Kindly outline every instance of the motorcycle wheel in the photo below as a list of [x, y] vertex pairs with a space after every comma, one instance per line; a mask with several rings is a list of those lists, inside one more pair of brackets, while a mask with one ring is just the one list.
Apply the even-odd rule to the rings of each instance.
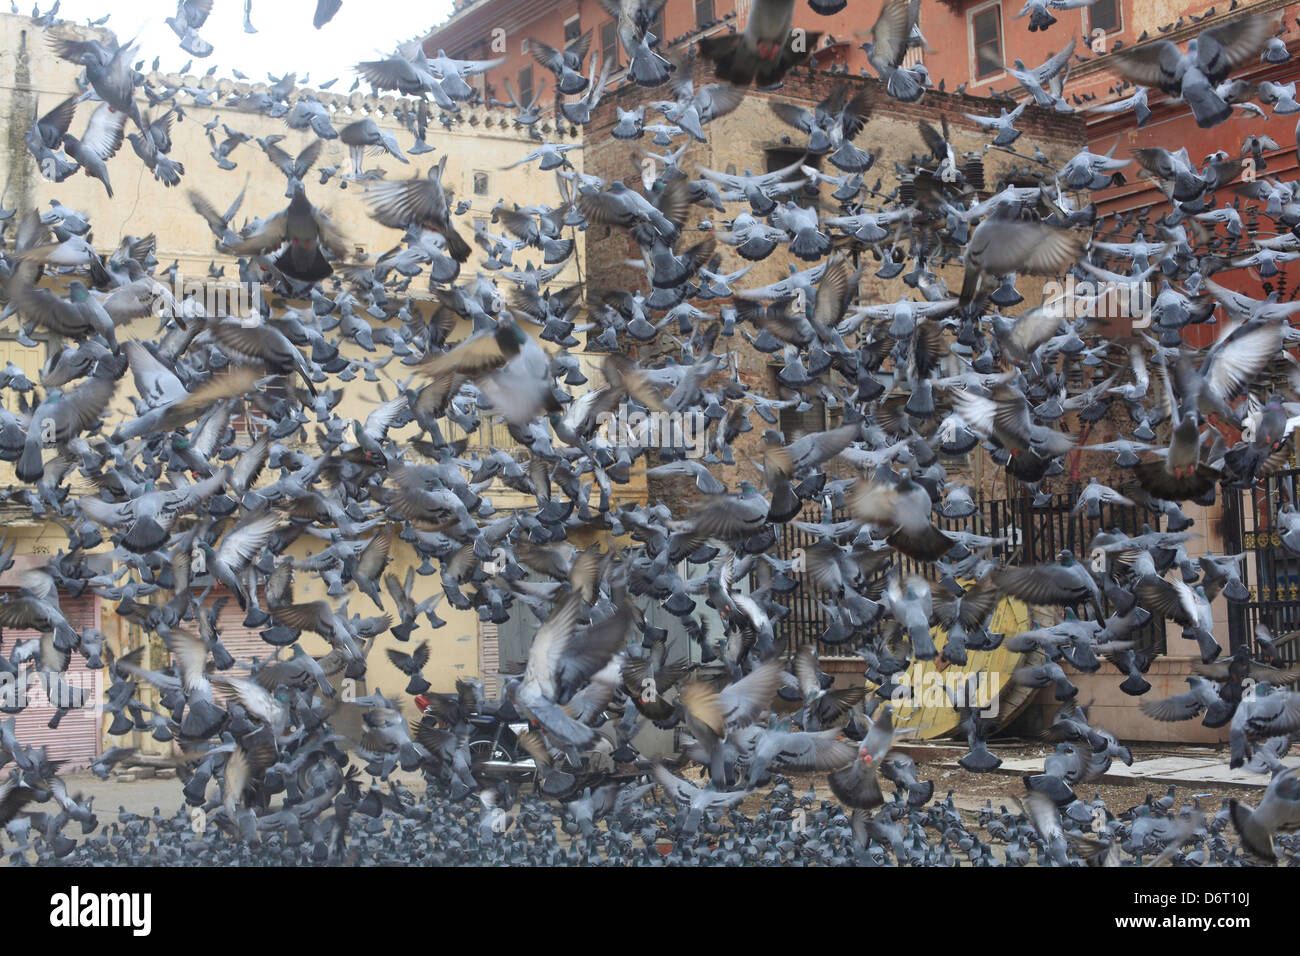
[[490, 775], [481, 773], [479, 769], [482, 764], [488, 761], [498, 761], [512, 763], [517, 762], [519, 758], [514, 749], [504, 742], [500, 741], [495, 742], [488, 737], [469, 741], [468, 746], [471, 762], [471, 770], [475, 777], [480, 783], [489, 782], [493, 779]]

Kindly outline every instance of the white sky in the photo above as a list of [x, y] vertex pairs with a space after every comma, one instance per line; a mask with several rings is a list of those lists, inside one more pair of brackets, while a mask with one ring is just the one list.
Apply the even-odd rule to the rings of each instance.
[[[449, 15], [452, 0], [346, 0], [332, 21], [318, 32], [312, 25], [317, 0], [253, 0], [250, 20], [259, 33], [247, 35], [243, 30], [244, 0], [216, 0], [212, 14], [199, 34], [216, 48], [209, 58], [195, 59], [190, 71], [197, 76], [218, 64], [217, 77], [230, 77], [232, 68], [246, 74], [252, 82], [266, 81], [268, 72], [277, 76], [296, 71], [300, 80], [309, 73], [312, 87], [337, 77], [333, 92], [345, 92], [356, 78], [352, 66], [381, 52], [391, 52], [398, 43], [426, 32]], [[140, 55], [147, 71], [156, 56], [161, 57], [160, 67], [164, 72], [178, 70], [191, 56], [179, 48], [179, 39], [165, 21], [176, 13], [176, 0], [62, 0], [58, 18], [82, 25], [112, 13], [105, 27], [114, 30], [122, 43], [139, 33]], [[21, 14], [31, 14], [33, 0], [17, 0]], [[53, 0], [39, 0], [42, 13], [53, 5]]]

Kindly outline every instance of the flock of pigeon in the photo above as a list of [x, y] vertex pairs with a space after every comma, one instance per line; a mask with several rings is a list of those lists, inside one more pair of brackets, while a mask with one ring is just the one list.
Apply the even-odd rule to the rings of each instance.
[[[1063, 815], [1048, 798], [1030, 793], [1022, 808], [993, 807], [991, 799], [974, 814], [957, 808], [952, 795], [921, 805], [900, 789], [873, 816], [853, 811], [811, 788], [799, 795], [789, 781], [778, 778], [747, 813], [733, 806], [723, 819], [702, 810], [697, 830], [682, 831], [681, 813], [670, 803], [646, 802], [654, 783], [608, 782], [560, 804], [536, 794], [522, 793], [508, 815], [492, 799], [481, 802], [425, 801], [398, 782], [365, 790], [355, 779], [329, 785], [319, 780], [321, 794], [339, 790], [324, 826], [293, 808], [266, 815], [258, 843], [229, 840], [219, 830], [196, 831], [189, 813], [141, 815], [124, 810], [79, 843], [55, 830], [49, 837], [27, 817], [9, 830], [14, 844], [6, 849], [13, 865], [55, 864], [66, 866], [203, 865], [247, 867], [317, 865], [448, 866], [988, 866], [999, 867], [1146, 864], [1244, 866], [1254, 861], [1230, 840], [1233, 809], [1227, 798], [1211, 816], [1197, 800], [1177, 811], [1172, 791], [1114, 815], [1099, 798], [1074, 804]], [[1276, 841], [1289, 856], [1297, 849], [1291, 836]]]
[[[230, 105], [280, 118], [311, 142], [294, 156], [274, 136], [254, 141], [287, 180], [288, 207], [235, 226], [241, 202], [222, 214], [195, 188], [190, 202], [258, 295], [253, 317], [207, 315], [198, 298], [167, 302], [155, 338], [132, 337], [166, 296], [152, 238], [128, 237], [107, 257], [91, 245], [89, 219], [68, 207], [3, 212], [3, 317], [27, 344], [38, 330], [64, 340], [36, 383], [10, 365], [1, 378], [16, 410], [0, 412], [0, 458], [16, 468], [6, 499], [65, 529], [68, 544], [0, 607], [0, 627], [40, 632], [0, 658], [4, 675], [35, 671], [61, 706], [86, 704], [64, 678], [75, 655], [106, 672], [109, 733], [176, 741], [187, 812], [102, 822], [47, 755], [0, 722], [0, 818], [13, 862], [263, 862], [1001, 864], [1253, 863], [1296, 858], [1300, 776], [1280, 763], [1300, 722], [1296, 679], [1263, 630], [1253, 648], [1222, 657], [1210, 603], [1245, 599], [1237, 554], [1189, 559], [1187, 502], [1211, 503], [1220, 486], [1246, 489], [1285, 461], [1300, 413], [1290, 302], [1250, 299], [1211, 277], [1247, 264], [1273, 276], [1300, 255], [1296, 184], [1265, 177], [1240, 186], [1241, 158], [1264, 149], [1264, 134], [1195, 164], [1183, 150], [1143, 149], [1134, 157], [1169, 197], [1168, 212], [1099, 219], [1086, 193], [1110, 186], [1131, 159], [1082, 151], [1058, 169], [1039, 158], [1039, 185], [984, 188], [941, 130], [925, 124], [893, 190], [863, 179], [878, 157], [854, 144], [871, 120], [873, 92], [910, 101], [926, 95], [928, 74], [903, 60], [920, 36], [917, 0], [886, 0], [870, 33], [878, 88], [827, 77], [829, 95], [815, 109], [776, 100], [772, 112], [806, 137], [806, 160], [768, 175], [692, 172], [670, 153], [640, 189], [578, 172], [542, 134], [527, 161], [558, 172], [563, 204], [499, 203], [469, 242], [453, 222], [471, 207], [442, 188], [448, 156], [408, 180], [363, 169], [375, 150], [411, 164], [394, 138], [367, 118], [342, 127], [289, 76]], [[964, 818], [898, 749], [891, 702], [913, 661], [966, 664], [1003, 644], [1026, 655], [1013, 679], [1061, 700], [1044, 773], [1028, 776], [1022, 806]], [[795, 25], [796, 0], [756, 0], [745, 29], [697, 43], [719, 79], [697, 86], [692, 62], [648, 31], [664, 0], [600, 0], [617, 20], [630, 84], [664, 88], [664, 100], [617, 114], [616, 139], [707, 142], [707, 125], [806, 61], [818, 35]], [[51, 51], [84, 68], [79, 88], [26, 132], [33, 159], [48, 180], [95, 176], [112, 196], [108, 164], [125, 140], [165, 186], [207, 177], [171, 158], [171, 125], [214, 93], [147, 82], [134, 45], [77, 38], [49, 15]], [[1075, 792], [1132, 754], [1089, 719], [1064, 666], [1095, 673], [1105, 659], [1151, 717], [1230, 727], [1232, 764], [1277, 773], [1256, 809], [1231, 801], [1213, 818], [1168, 796], [1117, 815]], [[1003, 542], [952, 527], [975, 515], [977, 492], [947, 480], [943, 465], [978, 449], [1039, 503], [1068, 455], [1083, 450], [1125, 476], [1119, 491], [1094, 479], [1078, 494], [1078, 510], [1113, 502], [1145, 509], [1160, 532], [1108, 533], [1047, 565], [1005, 565]], [[1249, 106], [1261, 120], [1300, 109], [1290, 96], [1232, 79], [1233, 70], [1279, 54], [1280, 21], [1257, 13], [1204, 29], [1186, 53], [1160, 39], [1109, 55], [1121, 75], [1183, 100], [1205, 127]], [[539, 624], [526, 664], [491, 702], [475, 680], [438, 695], [424, 678], [438, 601], [417, 604], [388, 566], [395, 540], [410, 543], [451, 606], [499, 623], [520, 615]], [[480, 97], [468, 80], [498, 64], [432, 57], [414, 42], [355, 69], [372, 88], [402, 93], [418, 157], [435, 114], [445, 122]], [[1117, 338], [1098, 327], [1090, 302], [1060, 298], [1012, 315], [1018, 275], [1158, 284], [1149, 329]], [[366, 261], [307, 193], [324, 140], [348, 144], [355, 168], [317, 172], [361, 184], [370, 216], [404, 235], [397, 251]], [[788, 654], [784, 598], [802, 581], [836, 602], [822, 642], [864, 658], [866, 683], [836, 690], [807, 646]], [[630, 292], [554, 282], [588, 226], [625, 231], [642, 249], [643, 288]], [[610, 81], [586, 34], [559, 50], [532, 42], [568, 122], [587, 125]], [[70, 626], [60, 596], [97, 593], [171, 651], [172, 667], [148, 670], [139, 650], [115, 658], [99, 632]], [[1202, 653], [1189, 693], [1155, 701], [1143, 676], [1159, 652], [1138, 635], [1154, 616], [1176, 624]], [[537, 767], [527, 789], [485, 776], [469, 746], [478, 717], [527, 722], [518, 742]], [[388, 650], [424, 709], [414, 726], [382, 691], [348, 699], [338, 682], [365, 679], [369, 649], [387, 631], [411, 651]], [[602, 426], [618, 408], [705, 421], [702, 458]], [[268, 644], [264, 659], [234, 661], [198, 578], [212, 574]], [[643, 455], [653, 476], [693, 478], [701, 494], [685, 508], [613, 501]], [[975, 683], [951, 697], [966, 739], [965, 772], [997, 769]], [[754, 350], [780, 357], [783, 400], [745, 386], [730, 355], [737, 331]], [[770, 287], [749, 288], [722, 267], [721, 243], [752, 263], [776, 255], [811, 264]], [[1015, 74], [1034, 103], [1058, 110], [1070, 52]], [[398, 382], [363, 422], [336, 415], [342, 382]], [[646, 761], [631, 743], [644, 723], [680, 730], [681, 763]], [[778, 412], [825, 401], [841, 423], [821, 433], [782, 435]], [[213, 52], [199, 36], [214, 0], [181, 0], [173, 26], [194, 57]], [[670, 659], [652, 605], [680, 618], [707, 667]], [[863, 303], [858, 288], [873, 253], [881, 278], [902, 276], [916, 298]], [[516, 446], [479, 454], [443, 433], [501, 420]], [[764, 422], [759, 488], [733, 477], [755, 414]], [[992, 613], [1006, 597], [1028, 604], [1035, 622], [1024, 634], [992, 632]], [[249, 136], [209, 124], [214, 166], [230, 170]], [[772, 546], [787, 523], [815, 538], [801, 562], [777, 559]], [[1115, 441], [1081, 449], [1068, 424], [1108, 421], [1121, 430]], [[295, 572], [317, 574], [343, 602], [295, 600]], [[535, 508], [497, 513], [486, 494], [496, 481], [535, 499]], [[1014, 143], [1020, 107], [986, 125], [993, 149]], [[604, 358], [602, 383], [585, 380], [575, 333]], [[693, 206], [732, 217], [688, 244]], [[517, 123], [537, 128], [542, 90], [523, 104], [506, 85]], [[135, 418], [105, 421], [130, 371]], [[1214, 322], [1218, 337], [1205, 351], [1184, 344], [1186, 326]], [[1064, 2], [1030, 3], [1031, 29], [1049, 29]], [[437, 311], [426, 316], [408, 290], [425, 271]], [[336, 732], [335, 719], [350, 707], [363, 718], [359, 741]], [[831, 795], [795, 796], [792, 775], [824, 779]], [[133, 750], [115, 746], [92, 767], [105, 779]], [[328, 544], [306, 562], [287, 553], [304, 534]], [[1240, 200], [1258, 204], [1259, 235], [1241, 231]], [[962, 263], [963, 287], [952, 294], [936, 269]], [[397, 783], [397, 770], [424, 776], [424, 796]], [[323, 658], [302, 649], [304, 631], [329, 642]], [[847, 0], [809, 0], [816, 15], [839, 12]], [[93, 113], [80, 139], [68, 133], [84, 103]], [[263, 423], [256, 437], [231, 426], [236, 414]], [[1144, 86], [1122, 108], [1145, 111]], [[97, 493], [69, 494], [74, 477]]]

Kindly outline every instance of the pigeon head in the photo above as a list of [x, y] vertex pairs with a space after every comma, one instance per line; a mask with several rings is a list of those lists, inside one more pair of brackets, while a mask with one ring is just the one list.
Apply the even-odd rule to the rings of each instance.
[[520, 352], [520, 347], [528, 340], [525, 332], [514, 322], [506, 321], [500, 325], [495, 335], [497, 344], [505, 355], [512, 357]]

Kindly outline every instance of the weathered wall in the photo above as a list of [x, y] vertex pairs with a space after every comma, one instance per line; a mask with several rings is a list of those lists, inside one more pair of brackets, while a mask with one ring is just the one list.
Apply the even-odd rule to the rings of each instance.
[[[22, 138], [38, 108], [43, 114], [76, 90], [77, 67], [51, 56], [44, 32], [22, 16], [0, 15], [0, 111], [11, 119], [0, 152], [0, 181], [9, 184], [2, 205], [19, 211], [44, 210], [53, 199], [88, 215], [94, 227], [89, 240], [104, 257], [114, 252], [124, 236], [156, 235], [159, 274], [176, 260], [182, 275], [206, 280], [210, 263], [225, 267], [227, 279], [238, 277], [237, 260], [219, 253], [206, 223], [190, 207], [185, 191], [195, 188], [223, 211], [245, 186], [248, 194], [233, 226], [275, 213], [287, 206], [284, 178], [254, 141], [241, 145], [230, 157], [239, 168], [223, 173], [213, 158], [203, 126], [215, 118], [253, 137], [285, 136], [281, 146], [295, 156], [315, 135], [288, 129], [283, 121], [228, 105], [232, 96], [267, 90], [267, 83], [249, 84], [211, 77], [149, 76], [154, 88], [187, 86], [214, 94], [213, 106], [197, 106], [187, 93], [178, 97], [186, 116], [173, 130], [173, 157], [187, 168], [181, 187], [169, 190], [154, 180], [127, 143], [108, 165], [116, 197], [110, 201], [102, 185], [80, 173], [60, 185], [44, 181]], [[535, 163], [504, 170], [536, 148], [537, 142], [504, 111], [466, 108], [460, 118], [431, 122], [427, 138], [435, 150], [404, 165], [387, 156], [366, 159], [365, 169], [382, 169], [390, 179], [420, 175], [445, 155], [449, 157], [445, 184], [474, 207], [457, 221], [462, 234], [472, 240], [474, 220], [484, 220], [495, 234], [504, 230], [488, 221], [496, 201], [559, 204], [561, 198], [554, 173], [540, 173]], [[479, 633], [476, 613], [455, 611], [444, 602], [437, 609], [448, 625], [434, 632], [422, 623], [411, 641], [429, 640], [433, 650], [425, 674], [437, 691], [452, 690], [455, 679], [479, 674]], [[306, 180], [309, 198], [329, 212], [362, 255], [370, 260], [397, 246], [402, 234], [368, 219], [358, 184], [344, 185], [338, 176], [322, 187], [315, 171]], [[0, 584], [19, 584], [15, 574], [67, 544], [61, 527], [33, 518], [23, 506], [6, 505], [3, 514], [11, 539], [18, 538], [18, 564]], [[311, 93], [332, 111], [335, 129], [368, 115], [395, 135], [405, 152], [414, 144], [411, 135], [392, 113], [403, 103], [398, 98], [316, 92]], [[386, 633], [370, 654], [369, 686], [399, 696], [407, 681], [389, 662], [384, 650], [399, 645]], [[25, 349], [12, 339], [12, 320], [0, 329], [0, 364], [12, 360], [36, 381], [47, 358], [44, 349]], [[336, 414], [345, 419], [364, 419], [379, 399], [375, 386], [359, 375], [345, 390]], [[103, 629], [116, 649], [140, 639], [106, 605]], [[131, 414], [134, 384], [127, 375], [106, 418], [111, 423]], [[325, 145], [317, 169], [336, 164], [343, 173], [352, 168], [346, 147], [333, 140]], [[298, 573], [296, 597], [301, 601], [326, 598], [324, 584], [307, 572]], [[401, 580], [409, 567], [421, 565], [408, 544], [396, 542], [390, 570]], [[527, 504], [517, 494], [497, 485], [486, 494], [498, 511]], [[417, 602], [442, 591], [438, 575], [416, 576], [413, 597]], [[157, 336], [157, 322], [146, 319], [119, 330], [119, 339]], [[576, 232], [577, 252], [556, 282], [577, 282], [585, 237]], [[554, 141], [580, 142], [580, 132], [546, 125], [537, 131]], [[302, 559], [322, 549], [326, 543], [304, 536], [290, 552]], [[427, 278], [417, 278], [408, 292], [429, 315]], [[82, 133], [94, 107], [83, 103], [71, 128], [74, 135]], [[489, 174], [489, 194], [475, 196], [472, 185], [477, 171]], [[364, 596], [353, 595], [351, 613], [377, 613]], [[516, 253], [516, 265], [542, 264], [535, 249]], [[643, 479], [618, 490], [626, 497], [642, 497]], [[346, 357], [369, 357], [357, 346], [348, 342], [341, 350]], [[14, 482], [11, 466], [0, 466], [0, 488]], [[475, 247], [476, 256], [463, 270], [461, 281], [472, 278], [481, 250]], [[407, 375], [396, 363], [384, 372], [400, 383]], [[322, 651], [322, 642], [304, 634], [305, 648]], [[583, 155], [581, 149], [568, 155], [575, 168], [582, 170]], [[410, 427], [391, 433], [399, 442], [416, 434]], [[386, 378], [383, 386], [391, 399], [397, 386]], [[76, 483], [73, 495], [91, 491]], [[599, 361], [585, 365], [590, 376]], [[451, 337], [468, 335], [468, 327]]]
[[[989, 139], [965, 114], [997, 115], [999, 105], [977, 97], [931, 92], [919, 104], [902, 104], [885, 96], [877, 82], [799, 70], [789, 75], [783, 88], [775, 93], [751, 92], [737, 111], [708, 125], [709, 143], [691, 145], [681, 163], [692, 176], [696, 165], [728, 172], [765, 171], [765, 150], [796, 147], [804, 135], [778, 120], [767, 105], [776, 99], [814, 106], [842, 82], [864, 86], [872, 93], [876, 108], [855, 144], [880, 156], [864, 179], [869, 186], [881, 179], [880, 191], [887, 193], [896, 188], [895, 164], [927, 152], [917, 127], [922, 120], [938, 128], [947, 121], [955, 153], [982, 150]], [[631, 144], [613, 139], [608, 132], [617, 121], [616, 108], [629, 109], [658, 97], [657, 91], [626, 88], [603, 102], [588, 131], [586, 171], [610, 181], [620, 179], [639, 189], [642, 151], [661, 152], [647, 138]], [[645, 277], [626, 265], [626, 260], [640, 257], [635, 243], [625, 230], [594, 226], [587, 247], [587, 275], [593, 288], [622, 289], [647, 288]], [[1052, 161], [1063, 161], [1084, 145], [1085, 128], [1079, 120], [1032, 108], [1019, 124], [1025, 133], [1015, 148], [1024, 157], [1039, 149]], [[781, 358], [756, 352], [741, 336], [739, 327], [733, 339], [720, 339], [714, 350], [737, 350], [741, 382], [770, 396], [778, 393], [773, 364]], [[917, 294], [900, 279], [882, 280], [876, 274], [878, 268], [869, 251], [861, 257], [866, 269], [861, 288], [862, 303], [879, 303]], [[779, 249], [737, 283], [740, 288], [760, 287], [785, 276], [790, 268], [812, 267]], [[680, 248], [702, 240], [711, 223], [713, 227], [749, 208], [735, 203], [725, 213], [694, 206]], [[994, 149], [983, 156], [989, 189], [1014, 168], [1029, 168], [1034, 163]], [[650, 495], [678, 507], [696, 492], [688, 483], [652, 483]], [[761, 459], [762, 431], [769, 426], [753, 415], [754, 430], [737, 441], [737, 450]], [[1042, 281], [1024, 276], [1016, 283], [1026, 302], [1012, 313], [1040, 302]], [[741, 454], [737, 454], [737, 469], [720, 476], [737, 484], [742, 479], [757, 481], [757, 473]], [[723, 274], [749, 265], [730, 247], [719, 244]], [[961, 263], [944, 268], [934, 265], [952, 290], [961, 288]], [[823, 217], [838, 214], [827, 186], [823, 195]], [[657, 352], [675, 348], [664, 334], [652, 347]], [[708, 82], [706, 68], [698, 66], [697, 83]], [[642, 348], [643, 360], [654, 354]]]
[[[214, 118], [253, 137], [285, 136], [279, 145], [294, 156], [311, 142], [315, 134], [290, 130], [282, 120], [229, 106], [229, 97], [267, 91], [268, 83], [239, 83], [223, 78], [153, 74], [147, 79], [155, 89], [185, 86], [214, 94], [213, 106], [196, 106], [188, 94], [178, 95], [186, 117], [173, 127], [174, 157], [188, 170], [180, 188], [168, 189], [155, 181], [127, 144], [108, 165], [117, 199], [109, 201], [101, 184], [80, 174], [58, 185], [43, 180], [22, 139], [38, 103], [43, 114], [76, 90], [77, 66], [52, 57], [44, 31], [33, 27], [29, 18], [0, 14], [0, 107], [11, 120], [0, 161], [0, 173], [10, 185], [5, 205], [22, 209], [47, 206], [50, 198], [93, 216], [96, 248], [111, 252], [124, 235], [158, 235], [158, 258], [163, 267], [178, 259], [185, 273], [202, 277], [215, 256], [214, 239], [203, 220], [191, 210], [184, 192], [195, 187], [223, 211], [247, 183], [247, 194], [235, 224], [276, 213], [287, 205], [284, 178], [254, 141], [239, 146], [229, 158], [239, 166], [228, 173], [217, 168], [203, 127]], [[436, 151], [413, 157], [407, 166], [385, 155], [367, 158], [365, 169], [382, 169], [390, 180], [420, 175], [446, 155], [450, 157], [444, 181], [458, 200], [471, 200], [473, 209], [456, 221], [465, 236], [472, 237], [474, 219], [489, 219], [492, 206], [503, 197], [529, 197], [533, 202], [559, 203], [555, 174], [538, 172], [535, 164], [503, 169], [535, 149], [536, 142], [503, 111], [467, 108], [449, 127], [431, 121], [427, 140]], [[402, 235], [367, 218], [359, 185], [345, 186], [338, 175], [323, 187], [314, 172], [306, 181], [309, 197], [332, 215], [346, 236], [373, 258], [397, 245]], [[392, 111], [409, 102], [397, 97], [301, 90], [290, 95], [290, 103], [307, 92], [332, 111], [335, 130], [368, 115], [396, 137], [405, 152], [414, 142]], [[351, 169], [347, 147], [336, 140], [326, 142], [317, 169], [338, 165], [343, 173]], [[70, 132], [79, 137], [94, 108], [90, 103], [81, 105]], [[488, 195], [473, 194], [474, 172], [490, 174]], [[571, 264], [560, 281], [576, 281], [576, 267]], [[582, 151], [568, 154], [575, 167], [582, 169]], [[69, 25], [58, 25], [55, 32], [73, 30]], [[579, 141], [565, 132], [565, 141]], [[141, 109], [149, 107], [141, 94]]]

